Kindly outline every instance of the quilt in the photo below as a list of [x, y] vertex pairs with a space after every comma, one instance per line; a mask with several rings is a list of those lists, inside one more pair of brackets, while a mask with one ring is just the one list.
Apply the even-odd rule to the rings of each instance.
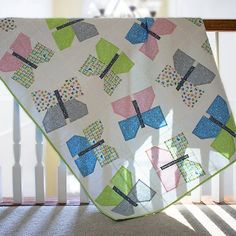
[[217, 69], [206, 33], [203, 21], [197, 18], [148, 18], [130, 19], [75, 18], [35, 19], [9, 18], [0, 19], [0, 77], [10, 92], [35, 123], [83, 187], [91, 200], [102, 213], [115, 220], [128, 219], [160, 212], [236, 161], [235, 146], [236, 128], [233, 116]]

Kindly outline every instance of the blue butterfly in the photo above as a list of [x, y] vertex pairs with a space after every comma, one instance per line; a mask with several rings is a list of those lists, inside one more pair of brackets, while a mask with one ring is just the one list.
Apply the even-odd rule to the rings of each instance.
[[96, 165], [97, 159], [101, 166], [102, 167], [111, 162], [119, 157], [115, 149], [105, 144], [105, 141], [101, 137], [104, 129], [102, 124], [100, 120], [98, 120], [87, 127], [83, 131], [85, 137], [75, 135], [70, 139], [66, 142], [69, 150], [72, 156], [73, 157], [78, 156], [75, 160], [75, 164], [76, 164], [83, 177], [85, 177], [93, 173]]
[[134, 99], [133, 101], [129, 95], [116, 101], [112, 103], [113, 111], [116, 113], [128, 119], [120, 121], [119, 124], [122, 133], [126, 141], [135, 138], [139, 129], [139, 127], [143, 128], [147, 125], [155, 129], [157, 129], [166, 126], [167, 124], [161, 109], [160, 106], [155, 106], [157, 107], [151, 108], [154, 101], [155, 95], [151, 86], [147, 88], [134, 94], [133, 95]]
[[166, 19], [157, 19], [155, 20], [151, 18], [140, 18], [142, 19], [137, 19], [141, 22], [139, 23], [134, 23], [131, 28], [127, 34], [125, 38], [131, 43], [134, 44], [138, 44], [143, 43], [140, 49], [139, 50], [148, 57], [152, 60], [154, 60], [159, 51], [157, 40], [160, 40], [162, 35], [171, 35], [176, 27], [176, 25], [170, 21]]
[[233, 117], [229, 112], [226, 101], [220, 96], [218, 95], [214, 100], [206, 112], [210, 117], [202, 116], [202, 117], [197, 125], [194, 129], [192, 133], [201, 139], [206, 139], [215, 138], [211, 145], [216, 151], [220, 153], [228, 159], [235, 153], [235, 146], [236, 128]]

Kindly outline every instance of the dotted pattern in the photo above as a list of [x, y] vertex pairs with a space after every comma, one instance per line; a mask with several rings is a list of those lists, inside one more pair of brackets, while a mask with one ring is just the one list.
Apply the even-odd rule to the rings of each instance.
[[[89, 55], [85, 62], [82, 66], [79, 71], [80, 72], [86, 76], [94, 76], [92, 75], [100, 76], [103, 71], [104, 71], [106, 67], [107, 66], [95, 57], [91, 55]], [[107, 94], [111, 96], [113, 93], [116, 87], [120, 84], [121, 80], [111, 69], [104, 77], [103, 79], [104, 81], [104, 90]]]
[[208, 38], [202, 45], [201, 47], [205, 50], [211, 55], [213, 55], [211, 47]]
[[[193, 108], [194, 106], [198, 101], [201, 97], [203, 95], [204, 91], [196, 87], [191, 83], [187, 81], [185, 81], [185, 82], [181, 88], [180, 88], [182, 100], [188, 107]], [[166, 66], [158, 76], [156, 80], [156, 82], [160, 83], [163, 87], [172, 87], [172, 86], [176, 87], [179, 81], [181, 81], [182, 78], [181, 77], [173, 67], [169, 65], [166, 65]]]
[[[185, 181], [188, 182], [192, 181], [200, 177], [201, 176], [205, 175], [205, 173], [200, 164], [192, 161], [188, 159], [185, 159], [185, 160], [178, 162], [177, 165]], [[164, 142], [170, 152], [173, 158], [175, 159], [179, 158], [184, 155], [188, 144], [188, 142], [184, 134], [182, 133], [181, 133], [176, 136]]]
[[[103, 142], [103, 144], [93, 149], [94, 152], [97, 159], [101, 166], [102, 167], [105, 165], [110, 163], [116, 159], [119, 158], [118, 154], [114, 148], [104, 144]], [[93, 123], [83, 130], [83, 132], [85, 136], [89, 141], [91, 145], [92, 145], [96, 143], [102, 139], [101, 137], [104, 129], [102, 122], [99, 120]]]
[[16, 27], [15, 20], [11, 18], [3, 18], [5, 19], [0, 19], [0, 29], [4, 31], [8, 32], [15, 29]]
[[[44, 90], [37, 90], [39, 91], [32, 92], [33, 100], [35, 104], [36, 108], [39, 112], [47, 110], [50, 107], [54, 106], [58, 103], [56, 98], [54, 94], [54, 90], [53, 92], [49, 92]], [[66, 80], [65, 81], [64, 85], [59, 89], [58, 90], [60, 94], [63, 101], [65, 102], [72, 99], [73, 98], [80, 97], [78, 96], [83, 95], [79, 81], [77, 78], [73, 77], [73, 78]]]

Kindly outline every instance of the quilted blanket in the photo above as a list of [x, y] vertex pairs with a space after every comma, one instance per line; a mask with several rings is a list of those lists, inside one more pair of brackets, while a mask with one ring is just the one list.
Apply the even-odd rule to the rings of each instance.
[[92, 202], [106, 215], [115, 220], [134, 218], [161, 211], [236, 161], [235, 148], [236, 126], [221, 82], [202, 20], [197, 18], [181, 18], [99, 19], [30, 19], [8, 18], [0, 20], [0, 75], [3, 82], [14, 97], [39, 128], [82, 185]]

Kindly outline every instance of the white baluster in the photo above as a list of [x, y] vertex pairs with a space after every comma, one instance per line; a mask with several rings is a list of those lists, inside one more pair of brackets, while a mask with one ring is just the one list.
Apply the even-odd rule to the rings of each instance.
[[0, 165], [0, 203], [1, 203], [3, 199], [2, 198], [3, 194], [2, 196], [2, 170]]
[[58, 167], [58, 185], [57, 183], [58, 189], [58, 203], [61, 204], [66, 204], [67, 202], [67, 168], [63, 160], [60, 160], [60, 163]]
[[233, 187], [233, 197], [236, 202], [236, 163], [234, 163], [233, 166], [233, 183], [232, 181]]
[[200, 203], [201, 202], [202, 190], [201, 186], [198, 187], [191, 192], [191, 194], [192, 202], [196, 203]]
[[219, 173], [221, 174], [218, 174], [212, 178], [211, 188], [211, 192], [213, 201], [218, 203], [224, 201], [224, 182], [223, 173]]
[[44, 190], [44, 167], [42, 162], [43, 160], [43, 136], [40, 130], [36, 127], [35, 133], [36, 145], [36, 154], [37, 162], [35, 168], [35, 182], [36, 204], [40, 204], [44, 203], [45, 199]]
[[80, 187], [80, 204], [88, 204], [89, 203], [89, 199], [82, 186], [81, 184]]
[[22, 202], [22, 190], [21, 171], [20, 159], [21, 151], [21, 147], [20, 140], [21, 142], [20, 127], [20, 111], [18, 103], [14, 100], [13, 111], [13, 140], [14, 160], [14, 165], [12, 169], [13, 173], [13, 202], [16, 204], [21, 204]]
[[[218, 203], [224, 201], [224, 174], [222, 171], [221, 173], [216, 175], [216, 176], [212, 178], [211, 185], [211, 193], [213, 201], [217, 202]], [[220, 73], [220, 47], [219, 32], [215, 32], [215, 44], [216, 42], [215, 53], [216, 63], [219, 71]]]

